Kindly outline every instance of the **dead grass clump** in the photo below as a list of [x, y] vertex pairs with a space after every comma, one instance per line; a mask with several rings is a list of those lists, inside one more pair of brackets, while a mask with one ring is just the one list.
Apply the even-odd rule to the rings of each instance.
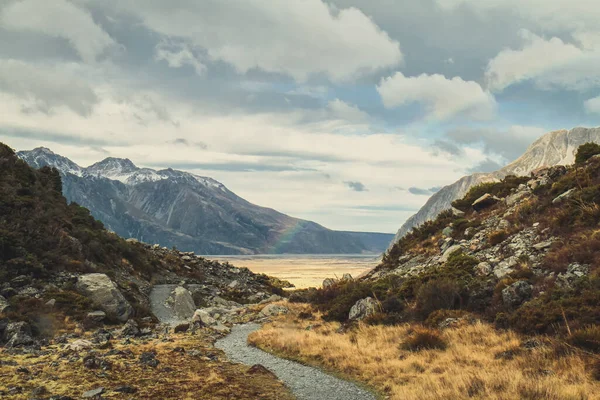
[[400, 348], [407, 351], [416, 352], [424, 350], [445, 350], [448, 346], [446, 341], [439, 332], [430, 329], [420, 328], [414, 332], [411, 336], [401, 343]]
[[508, 232], [504, 230], [499, 230], [501, 231], [495, 231], [490, 234], [488, 238], [488, 243], [492, 246], [498, 245], [508, 238], [509, 234]]
[[569, 339], [569, 343], [573, 345], [596, 353], [600, 353], [600, 326], [594, 325], [575, 331]]

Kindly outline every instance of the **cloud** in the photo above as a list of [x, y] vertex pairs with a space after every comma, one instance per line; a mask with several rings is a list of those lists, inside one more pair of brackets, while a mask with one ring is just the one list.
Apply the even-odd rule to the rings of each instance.
[[439, 190], [439, 188], [434, 188], [426, 189], [415, 187], [411, 187], [407, 190], [412, 194], [422, 196], [429, 196], [431, 195]]
[[490, 118], [495, 113], [496, 103], [494, 97], [483, 89], [478, 83], [471, 81], [465, 81], [459, 77], [448, 79], [442, 75], [437, 74], [431, 75], [424, 74], [414, 77], [406, 77], [400, 72], [396, 72], [393, 76], [382, 79], [377, 88], [386, 108], [393, 108], [413, 103], [423, 104], [430, 115], [438, 119], [445, 119], [461, 113], [480, 119]]
[[485, 73], [485, 77], [488, 87], [494, 91], [500, 91], [513, 84], [529, 79], [536, 79], [559, 68], [566, 66], [583, 56], [582, 50], [575, 46], [564, 42], [560, 39], [555, 37], [547, 40], [528, 31], [523, 29], [522, 34], [525, 44], [521, 50], [506, 49], [502, 51], [489, 62]]
[[449, 141], [441, 139], [437, 139], [433, 142], [432, 146], [436, 155], [440, 151], [449, 154], [453, 156], [459, 156], [463, 154], [463, 150], [455, 144]]
[[344, 182], [348, 187], [354, 191], [359, 192], [361, 192], [368, 191], [368, 190], [363, 183], [354, 181], [348, 181]]
[[184, 43], [175, 43], [171, 41], [164, 40], [155, 46], [155, 59], [158, 61], [164, 60], [171, 68], [180, 68], [186, 65], [192, 66], [198, 75], [203, 75], [207, 68], [193, 53], [188, 45]]
[[503, 167], [501, 164], [489, 158], [486, 158], [486, 159], [477, 164], [469, 169], [468, 172], [471, 173], [484, 173], [497, 171]]
[[585, 110], [589, 113], [600, 114], [600, 96], [586, 100], [584, 104]]
[[369, 115], [361, 110], [357, 107], [349, 104], [339, 99], [335, 99], [328, 103], [327, 108], [331, 113], [332, 117], [344, 120], [351, 122], [363, 122], [368, 121]]
[[459, 145], [463, 145], [482, 144], [485, 154], [494, 154], [499, 155], [510, 161], [520, 157], [530, 144], [546, 132], [544, 128], [536, 127], [514, 125], [505, 130], [487, 127], [483, 128], [461, 127], [453, 129], [446, 133], [446, 138], [451, 141]]
[[63, 106], [80, 115], [85, 116], [90, 114], [94, 106], [99, 100], [95, 92], [85, 81], [75, 77], [67, 71], [71, 69], [78, 69], [77, 65], [72, 64], [56, 65], [42, 65], [38, 66], [17, 60], [0, 59], [0, 91], [16, 96], [21, 105], [21, 110], [29, 113], [34, 112], [41, 112], [48, 113], [53, 111], [57, 108]]
[[66, 0], [21, 0], [19, 1], [10, 1], [4, 8], [0, 9], [0, 26], [6, 29], [14, 31], [28, 31], [63, 39], [71, 45], [85, 62], [95, 62], [97, 58], [110, 48], [118, 45], [93, 19], [88, 11]]
[[393, 40], [368, 17], [357, 8], [335, 8], [320, 0], [290, 1], [232, 0], [225, 7], [221, 0], [177, 0], [166, 3], [162, 0], [120, 0], [116, 5], [138, 17], [146, 27], [169, 38], [183, 38], [192, 44], [206, 50], [207, 56], [211, 61], [223, 61], [231, 65], [242, 74], [254, 69], [288, 75], [299, 81], [306, 81], [314, 74], [322, 74], [335, 81], [345, 81], [386, 68], [399, 65], [402, 61], [402, 55], [398, 41]]

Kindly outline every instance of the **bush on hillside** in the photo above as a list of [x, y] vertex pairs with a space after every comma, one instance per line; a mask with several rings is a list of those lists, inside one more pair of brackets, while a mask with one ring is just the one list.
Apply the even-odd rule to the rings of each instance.
[[443, 337], [441, 333], [435, 330], [423, 328], [419, 328], [414, 332], [404, 341], [400, 345], [400, 349], [403, 350], [414, 352], [425, 350], [444, 350], [448, 347], [448, 343]]
[[461, 296], [460, 298], [461, 286], [455, 280], [445, 278], [428, 281], [418, 289], [416, 297], [416, 309], [421, 319], [425, 319], [433, 312], [439, 310], [449, 310], [461, 307]]
[[589, 159], [595, 155], [600, 154], [600, 145], [590, 142], [582, 145], [578, 148], [576, 153], [575, 160], [575, 165], [580, 165], [584, 163]]

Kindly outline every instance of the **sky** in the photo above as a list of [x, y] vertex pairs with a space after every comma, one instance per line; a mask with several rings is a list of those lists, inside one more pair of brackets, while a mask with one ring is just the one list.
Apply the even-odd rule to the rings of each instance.
[[237, 194], [254, 203], [340, 230], [394, 232], [440, 188], [471, 172], [490, 172], [518, 157], [537, 138], [548, 131], [598, 125], [600, 101], [600, 3], [595, 0], [160, 0], [0, 0], [0, 140], [20, 151], [45, 146], [85, 167], [108, 156], [128, 158], [141, 167], [180, 169], [216, 179]]

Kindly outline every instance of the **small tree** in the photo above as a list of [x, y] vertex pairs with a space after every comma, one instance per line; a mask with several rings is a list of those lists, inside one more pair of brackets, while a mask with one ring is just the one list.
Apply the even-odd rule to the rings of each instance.
[[594, 155], [600, 154], [600, 145], [595, 143], [589, 142], [580, 146], [577, 150], [575, 160], [575, 164], [579, 165], [584, 163]]

